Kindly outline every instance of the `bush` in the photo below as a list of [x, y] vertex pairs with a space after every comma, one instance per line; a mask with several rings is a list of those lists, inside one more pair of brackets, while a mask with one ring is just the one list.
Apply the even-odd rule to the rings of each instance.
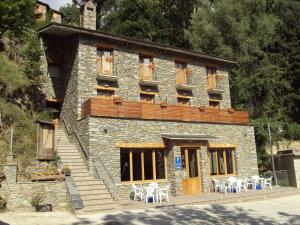
[[0, 195], [0, 212], [2, 212], [6, 210], [7, 201], [2, 197]]
[[65, 166], [63, 169], [63, 171], [62, 171], [65, 175], [66, 176], [70, 176], [71, 174], [71, 169], [69, 167]]
[[33, 196], [32, 197], [30, 201], [30, 204], [34, 207], [37, 212], [39, 208], [44, 201], [44, 197], [43, 195], [39, 193], [40, 194], [37, 194]]

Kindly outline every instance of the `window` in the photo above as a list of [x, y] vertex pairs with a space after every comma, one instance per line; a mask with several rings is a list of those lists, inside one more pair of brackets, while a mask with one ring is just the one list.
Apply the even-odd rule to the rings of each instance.
[[175, 62], [176, 74], [176, 84], [181, 84], [185, 85], [188, 84], [187, 73], [187, 65], [188, 64], [184, 63]]
[[226, 148], [224, 149], [210, 149], [208, 150], [210, 166], [210, 175], [221, 175], [234, 174], [234, 158], [233, 151], [235, 150]]
[[147, 93], [141, 93], [140, 96], [141, 101], [143, 102], [154, 103], [155, 101], [155, 95], [153, 94], [148, 93], [150, 94]]
[[140, 76], [141, 80], [154, 80], [154, 69], [155, 67], [153, 62], [153, 58], [151, 57], [146, 57], [140, 56]]
[[219, 109], [220, 107], [220, 101], [218, 100], [211, 100], [213, 99], [209, 100], [209, 107], [213, 109]]
[[182, 97], [177, 97], [177, 100], [178, 104], [185, 105], [190, 105], [190, 98]]
[[207, 72], [208, 84], [208, 89], [216, 89], [216, 68], [206, 68]]
[[97, 72], [101, 74], [107, 74], [112, 75], [113, 59], [113, 57], [112, 50], [105, 50], [97, 49]]
[[97, 96], [98, 96], [104, 99], [113, 99], [114, 93], [114, 91], [113, 90], [109, 90], [97, 89]]
[[165, 171], [166, 161], [165, 155], [163, 149], [121, 149], [120, 154], [121, 163], [120, 167], [121, 177], [121, 181], [140, 181], [155, 180], [166, 179], [166, 169]]

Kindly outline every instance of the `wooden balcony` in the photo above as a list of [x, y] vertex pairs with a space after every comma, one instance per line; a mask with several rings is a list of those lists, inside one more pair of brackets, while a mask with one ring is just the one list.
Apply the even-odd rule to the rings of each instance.
[[139, 83], [140, 85], [149, 86], [157, 86], [159, 82], [157, 80], [155, 70], [155, 66], [151, 64], [152, 65], [145, 65], [141, 64], [139, 69], [140, 77]]
[[190, 91], [195, 87], [191, 85], [191, 75], [189, 71], [185, 68], [183, 69], [177, 69], [176, 74], [176, 89], [181, 90], [185, 90]]
[[222, 76], [215, 74], [208, 74], [208, 92], [212, 94], [223, 94], [221, 93], [225, 92], [224, 84], [224, 80]]
[[118, 101], [103, 99], [96, 97], [92, 97], [85, 102], [82, 107], [82, 116], [93, 116], [117, 118], [128, 118], [135, 119], [154, 120], [177, 121], [196, 122], [211, 123], [232, 124], [236, 124], [249, 125], [249, 118], [247, 112], [242, 112], [230, 110], [224, 110], [208, 109], [201, 107], [186, 106], [176, 105], [166, 105], [160, 104], [148, 103], [129, 101]]

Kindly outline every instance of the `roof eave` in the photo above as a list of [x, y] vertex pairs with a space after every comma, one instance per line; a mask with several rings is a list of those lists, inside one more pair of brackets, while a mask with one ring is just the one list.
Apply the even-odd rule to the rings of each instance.
[[83, 34], [96, 36], [124, 42], [131, 43], [138, 45], [142, 45], [142, 46], [155, 48], [178, 53], [192, 56], [218, 62], [227, 64], [232, 66], [237, 64], [237, 61], [222, 58], [204, 54], [189, 50], [180, 48], [152, 42], [148, 41], [140, 40], [118, 35], [107, 33], [97, 31], [81, 27], [67, 25], [53, 22], [39, 29], [39, 35], [43, 34], [48, 29], [54, 26], [55, 27], [56, 26], [62, 28], [75, 30], [77, 32]]

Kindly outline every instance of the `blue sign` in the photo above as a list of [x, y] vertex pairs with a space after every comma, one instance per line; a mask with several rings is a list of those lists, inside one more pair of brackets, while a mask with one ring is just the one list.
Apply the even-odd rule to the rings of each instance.
[[175, 160], [176, 158], [175, 162], [175, 166], [176, 170], [180, 170], [181, 168], [181, 157], [176, 157]]

